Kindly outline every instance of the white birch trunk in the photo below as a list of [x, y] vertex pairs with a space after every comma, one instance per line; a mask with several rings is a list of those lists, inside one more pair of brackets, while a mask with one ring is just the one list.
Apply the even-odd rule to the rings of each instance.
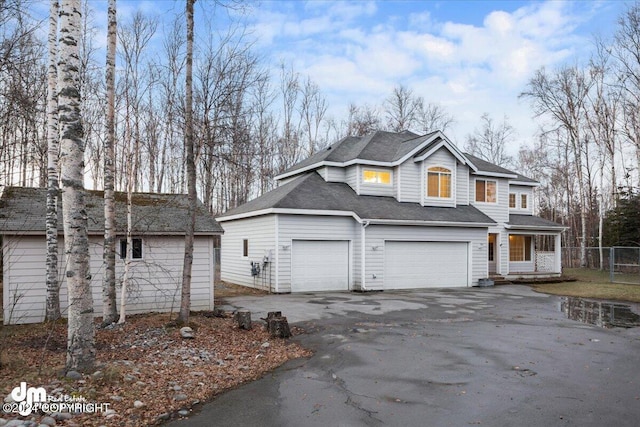
[[129, 288], [131, 262], [133, 258], [132, 220], [132, 183], [133, 177], [131, 172], [133, 168], [132, 169], [131, 164], [128, 168], [127, 187], [127, 228], [125, 262], [123, 278], [121, 290], [120, 315], [118, 323], [121, 324], [126, 322], [126, 302], [127, 292]]
[[195, 0], [186, 0], [187, 36], [186, 58], [185, 107], [185, 143], [188, 199], [189, 203], [189, 218], [185, 232], [185, 248], [183, 270], [180, 312], [177, 321], [188, 325], [189, 320], [191, 280], [193, 257], [195, 219], [197, 203], [193, 132], [192, 107], [192, 74], [193, 52], [194, 17], [194, 4]]
[[59, 184], [58, 167], [59, 145], [58, 117], [57, 112], [58, 105], [57, 100], [57, 50], [58, 12], [59, 6], [57, 0], [51, 0], [49, 22], [48, 47], [48, 69], [47, 78], [48, 82], [47, 101], [47, 188], [46, 215], [46, 232], [47, 246], [46, 269], [46, 287], [47, 291], [46, 304], [46, 321], [54, 321], [60, 318], [60, 284], [58, 278], [58, 206]]
[[66, 369], [71, 370], [88, 371], [93, 368], [95, 360], [94, 311], [90, 285], [91, 277], [83, 176], [84, 172], [84, 144], [81, 116], [81, 100], [79, 76], [80, 63], [79, 58], [80, 25], [81, 21], [80, 0], [63, 0], [60, 10], [60, 56], [58, 70], [58, 107], [60, 130], [62, 201], [63, 208], [65, 251], [67, 259], [66, 266], [66, 277], [68, 288], [68, 328]]
[[108, 15], [108, 41], [106, 63], [106, 84], [107, 100], [106, 123], [107, 136], [105, 140], [104, 155], [104, 205], [105, 227], [103, 258], [104, 265], [103, 296], [103, 325], [107, 325], [116, 321], [117, 316], [115, 260], [116, 244], [115, 206], [114, 191], [115, 129], [115, 64], [117, 25], [116, 16], [116, 0], [109, 0]]

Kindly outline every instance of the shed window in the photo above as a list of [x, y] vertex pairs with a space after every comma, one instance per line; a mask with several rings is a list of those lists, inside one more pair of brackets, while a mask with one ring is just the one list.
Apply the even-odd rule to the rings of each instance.
[[437, 198], [451, 198], [451, 170], [443, 167], [429, 167], [427, 173], [427, 196]]
[[[142, 247], [143, 249], [142, 238], [132, 238], [132, 259], [142, 259], [143, 255]], [[127, 239], [120, 239], [120, 258], [124, 260], [127, 255]]]
[[509, 235], [509, 257], [510, 261], [531, 261], [531, 243], [532, 241], [531, 236], [521, 235]]
[[475, 202], [497, 203], [497, 181], [477, 179], [475, 188], [476, 189]]
[[391, 185], [391, 171], [363, 170], [363, 182], [369, 184], [378, 184]]
[[244, 257], [248, 257], [249, 249], [249, 244], [248, 239], [243, 239], [243, 249], [242, 256]]

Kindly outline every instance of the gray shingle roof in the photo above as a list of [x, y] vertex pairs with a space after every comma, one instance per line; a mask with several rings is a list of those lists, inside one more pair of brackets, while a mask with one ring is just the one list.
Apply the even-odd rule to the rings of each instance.
[[479, 172], [484, 172], [505, 174], [514, 175], [518, 175], [517, 173], [512, 171], [489, 162], [485, 160], [467, 153], [464, 153], [465, 158], [466, 157], [478, 168]]
[[490, 224], [496, 223], [473, 206], [467, 205], [454, 208], [436, 207], [424, 207], [417, 203], [399, 202], [392, 197], [372, 196], [358, 196], [347, 184], [325, 182], [320, 175], [314, 172], [309, 172], [288, 183], [283, 185], [260, 197], [225, 213], [222, 217], [230, 216], [272, 208], [287, 209], [330, 210], [356, 213], [361, 219], [380, 220], [427, 221]]
[[[188, 203], [187, 196], [183, 194], [166, 194], [134, 193], [133, 198], [133, 231], [138, 234], [184, 234], [188, 218]], [[45, 232], [46, 210], [46, 188], [6, 187], [0, 199], [0, 232]], [[89, 233], [104, 233], [104, 200], [102, 191], [87, 191], [86, 201]], [[196, 217], [196, 234], [220, 234], [224, 231], [200, 202]], [[116, 228], [119, 234], [126, 231], [126, 193], [116, 193]], [[62, 209], [59, 208], [59, 228], [62, 231]], [[59, 207], [63, 204], [59, 200]]]
[[357, 159], [366, 161], [393, 162], [399, 160], [429, 138], [432, 134], [420, 136], [408, 131], [397, 133], [382, 131], [377, 131], [362, 137], [347, 137], [302, 161], [283, 172], [284, 175], [324, 161], [342, 163]]
[[530, 215], [514, 214], [510, 214], [508, 224], [512, 227], [526, 227], [549, 228], [567, 228], [562, 225], [546, 219], [536, 216]]

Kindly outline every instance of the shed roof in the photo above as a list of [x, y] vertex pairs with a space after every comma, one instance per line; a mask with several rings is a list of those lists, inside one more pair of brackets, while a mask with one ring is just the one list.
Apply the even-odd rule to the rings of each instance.
[[[188, 221], [188, 200], [186, 194], [169, 194], [133, 193], [132, 203], [133, 232], [137, 234], [152, 234], [183, 235]], [[16, 187], [6, 187], [0, 198], [0, 233], [46, 233], [46, 188]], [[87, 190], [85, 199], [88, 221], [88, 232], [91, 234], [104, 233], [104, 191]], [[223, 234], [223, 230], [202, 204], [198, 202], [195, 230], [196, 234], [205, 235]], [[126, 193], [115, 192], [116, 228], [118, 233], [125, 233], [127, 224]], [[58, 211], [59, 230], [62, 230], [62, 209]], [[59, 199], [59, 206], [63, 205]]]
[[526, 228], [533, 227], [537, 229], [543, 228], [552, 229], [563, 229], [568, 228], [561, 224], [536, 216], [531, 215], [517, 214], [510, 214], [509, 219], [508, 226], [511, 228]]

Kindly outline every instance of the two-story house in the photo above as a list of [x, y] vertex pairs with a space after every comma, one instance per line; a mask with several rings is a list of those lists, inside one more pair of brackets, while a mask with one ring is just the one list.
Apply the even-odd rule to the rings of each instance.
[[[479, 279], [495, 275], [507, 277], [557, 276], [561, 274], [560, 237], [563, 226], [532, 215], [534, 180], [461, 152], [440, 131], [421, 136], [410, 132], [394, 133], [380, 131], [364, 137], [347, 137], [297, 164], [277, 177], [277, 188], [217, 218], [226, 233], [222, 236], [221, 279], [233, 283], [266, 289], [276, 293], [334, 290], [374, 290], [437, 287], [463, 287], [477, 285]], [[537, 250], [535, 236], [545, 235], [550, 249], [544, 252]]]

